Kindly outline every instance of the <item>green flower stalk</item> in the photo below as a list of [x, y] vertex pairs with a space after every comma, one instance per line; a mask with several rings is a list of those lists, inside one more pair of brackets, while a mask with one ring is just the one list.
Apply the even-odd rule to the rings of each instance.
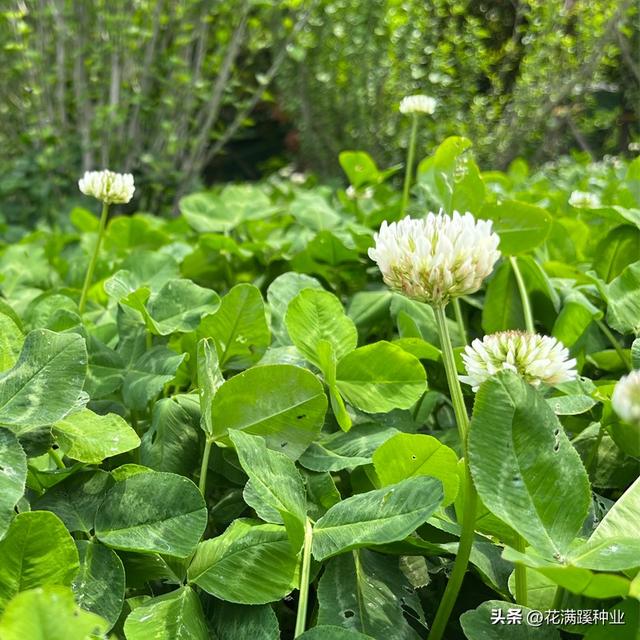
[[103, 203], [96, 243], [86, 273], [79, 304], [79, 312], [83, 314], [89, 289], [91, 285], [108, 218], [109, 204], [127, 204], [133, 196], [135, 189], [133, 176], [129, 174], [120, 174], [107, 170], [102, 171], [86, 172], [78, 183], [80, 191], [84, 194], [95, 198]]
[[402, 114], [408, 114], [412, 116], [412, 122], [406, 161], [402, 200], [401, 207], [401, 212], [404, 213], [408, 204], [410, 187], [413, 175], [413, 167], [415, 155], [415, 150], [417, 134], [418, 118], [420, 114], [432, 115], [435, 111], [437, 104], [436, 100], [431, 97], [423, 95], [406, 96], [401, 102], [399, 109]]
[[469, 420], [455, 363], [453, 349], [448, 329], [446, 307], [451, 300], [478, 291], [484, 280], [492, 271], [501, 254], [498, 250], [499, 238], [492, 230], [490, 221], [478, 221], [468, 212], [462, 215], [457, 212], [450, 216], [430, 213], [423, 219], [406, 218], [390, 224], [385, 221], [375, 236], [376, 246], [369, 250], [369, 257], [378, 264], [385, 283], [391, 288], [415, 300], [428, 303], [433, 307], [437, 322], [445, 371], [464, 455], [465, 469], [464, 501], [459, 545], [452, 573], [446, 587], [429, 636], [429, 640], [438, 640], [442, 638], [466, 572], [473, 543], [477, 505], [477, 495], [468, 465], [467, 444]]

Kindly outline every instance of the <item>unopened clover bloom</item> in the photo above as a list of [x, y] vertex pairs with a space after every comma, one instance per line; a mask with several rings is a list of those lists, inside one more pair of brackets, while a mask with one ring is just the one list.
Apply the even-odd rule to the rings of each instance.
[[542, 384], [553, 385], [576, 379], [576, 360], [569, 357], [569, 351], [556, 338], [517, 330], [511, 330], [488, 335], [481, 340], [477, 339], [470, 345], [465, 348], [462, 358], [467, 372], [467, 376], [460, 376], [460, 380], [470, 385], [475, 392], [482, 383], [500, 371], [510, 370], [519, 375], [527, 382], [536, 387]]
[[435, 111], [438, 102], [432, 97], [424, 95], [413, 95], [411, 96], [407, 96], [402, 99], [399, 109], [402, 114], [423, 114], [432, 115]]
[[79, 189], [83, 194], [94, 197], [106, 204], [121, 204], [128, 203], [133, 196], [135, 188], [132, 174], [120, 174], [107, 170], [99, 171], [85, 172], [84, 176], [79, 181]]
[[499, 238], [492, 230], [490, 221], [476, 220], [471, 213], [462, 214], [455, 212], [450, 216], [441, 212], [437, 214], [431, 212], [423, 219], [413, 219], [408, 216], [401, 220], [390, 224], [384, 221], [378, 233], [374, 235], [375, 247], [369, 249], [368, 255], [378, 265], [386, 285], [410, 298], [437, 306], [445, 306], [450, 299], [476, 292], [481, 286], [483, 281], [491, 272], [500, 255], [498, 250]]
[[640, 370], [635, 370], [626, 376], [622, 377], [615, 387], [612, 397], [612, 405], [614, 410], [622, 420], [628, 423], [640, 426]]

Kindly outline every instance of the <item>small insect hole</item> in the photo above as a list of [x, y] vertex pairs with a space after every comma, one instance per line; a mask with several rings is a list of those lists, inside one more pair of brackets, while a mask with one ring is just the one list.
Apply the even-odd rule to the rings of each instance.
[[297, 419], [300, 420], [305, 418], [306, 416], [306, 414], [301, 414], [297, 416]]
[[557, 427], [554, 431], [554, 436], [557, 437], [559, 435], [560, 431], [559, 427], [558, 429]]
[[560, 447], [559, 443], [556, 443], [553, 448], [554, 452], [558, 452]]
[[280, 444], [281, 448], [282, 448], [286, 447], [288, 443], [287, 442], [283, 442]]
[[346, 619], [351, 618], [355, 615], [354, 611], [352, 610], [345, 610], [343, 613], [343, 615]]
[[412, 455], [411, 458], [412, 460], [416, 460], [417, 459], [416, 455]]

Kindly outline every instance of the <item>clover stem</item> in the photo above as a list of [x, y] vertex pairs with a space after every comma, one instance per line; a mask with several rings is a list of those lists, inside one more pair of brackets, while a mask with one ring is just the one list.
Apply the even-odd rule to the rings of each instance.
[[515, 277], [523, 309], [526, 330], [531, 333], [535, 333], [534, 321], [529, 298], [524, 281], [515, 256], [510, 256], [509, 260]]
[[205, 442], [200, 472], [199, 485], [199, 489], [202, 495], [205, 495], [207, 475], [208, 471], [208, 466], [211, 448], [213, 442], [211, 439], [207, 438]]
[[92, 256], [86, 273], [82, 291], [79, 304], [79, 313], [82, 314], [85, 307], [88, 291], [93, 279], [94, 272], [107, 221], [109, 206], [107, 202], [103, 203], [101, 216], [99, 224], [98, 235]]
[[462, 315], [461, 306], [458, 298], [454, 298], [452, 301], [455, 317], [462, 342], [462, 343], [466, 345], [468, 341], [464, 320]]
[[556, 589], [553, 602], [551, 608], [552, 610], [556, 610], [560, 609], [564, 599], [566, 592], [564, 588], [558, 585]]
[[632, 368], [630, 360], [625, 353], [620, 343], [602, 320], [596, 318], [596, 323], [601, 332], [604, 334], [614, 348], [621, 361], [628, 371], [632, 371]]
[[59, 469], [65, 469], [66, 467], [62, 459], [57, 450], [50, 448], [49, 451], [49, 455]]
[[298, 606], [296, 620], [294, 638], [297, 638], [304, 633], [306, 624], [308, 604], [308, 597], [310, 576], [311, 556], [311, 552], [313, 532], [313, 526], [307, 517], [305, 524], [305, 531], [303, 547], [302, 564], [300, 582]]
[[411, 132], [410, 134], [405, 171], [401, 209], [401, 213], [404, 214], [409, 198], [409, 193], [412, 179], [416, 140], [418, 120], [418, 115], [413, 113], [412, 120]]
[[466, 458], [466, 437], [469, 424], [469, 420], [455, 363], [453, 349], [448, 328], [446, 315], [444, 306], [434, 306], [434, 311], [437, 323], [445, 371], [457, 424], [461, 442], [463, 446], [464, 454]]
[[[515, 567], [515, 599], [516, 603], [526, 607], [527, 604], [527, 579], [526, 566], [516, 562]], [[526, 545], [524, 539], [518, 535], [515, 542], [516, 549], [524, 554]]]
[[437, 322], [446, 375], [464, 454], [465, 478], [461, 534], [454, 566], [438, 608], [429, 636], [429, 640], [441, 640], [445, 631], [449, 618], [458, 596], [467, 568], [473, 544], [477, 505], [477, 493], [471, 475], [468, 461], [467, 444], [467, 436], [469, 425], [469, 421], [455, 364], [453, 349], [448, 331], [447, 322], [444, 306], [436, 306], [434, 310]]

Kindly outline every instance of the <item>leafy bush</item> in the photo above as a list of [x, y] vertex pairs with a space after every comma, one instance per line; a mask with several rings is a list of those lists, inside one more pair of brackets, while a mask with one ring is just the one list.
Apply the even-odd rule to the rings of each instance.
[[[384, 287], [367, 253], [381, 221], [401, 218], [401, 195], [388, 183], [394, 171], [382, 170], [363, 152], [344, 152], [339, 159], [352, 186], [346, 191], [274, 176], [260, 184], [228, 186], [184, 196], [177, 219], [113, 215], [107, 226], [84, 312], [79, 310], [80, 291], [100, 226], [89, 209], [75, 208], [66, 229], [38, 229], [0, 248], [0, 635], [6, 639], [116, 637], [131, 640], [189, 638], [424, 638], [451, 572], [470, 489], [480, 496], [462, 594], [445, 637], [560, 637], [559, 622], [538, 629], [492, 624], [490, 619], [552, 609], [619, 610], [631, 625], [638, 615], [639, 425], [622, 421], [612, 406], [611, 394], [622, 375], [639, 366], [640, 266], [640, 161], [564, 159], [533, 172], [519, 159], [505, 171], [480, 172], [465, 138], [449, 138], [419, 164], [409, 211], [421, 216], [427, 208], [467, 209], [495, 224], [503, 257], [481, 291], [464, 297], [451, 317]], [[462, 402], [449, 392], [450, 374], [464, 373], [460, 350], [474, 338], [502, 330], [526, 329], [528, 322], [568, 346], [581, 376], [573, 381], [536, 389], [509, 370], [490, 377], [475, 394], [465, 384]], [[473, 410], [467, 443], [459, 438], [455, 417]], [[591, 638], [594, 630], [567, 619], [561, 628]]]
[[276, 82], [301, 131], [305, 164], [326, 175], [334, 175], [337, 152], [345, 148], [361, 148], [388, 164], [398, 161], [398, 142], [408, 138], [408, 124], [396, 111], [402, 96], [418, 92], [436, 97], [440, 105], [430, 127], [421, 132], [421, 146], [431, 149], [446, 136], [459, 133], [475, 140], [480, 158], [491, 165], [505, 166], [518, 155], [534, 157], [538, 164], [572, 148], [588, 149], [596, 158], [605, 153], [626, 152], [628, 143], [638, 137], [639, 66], [630, 53], [638, 50], [637, 7], [633, 2], [520, 0], [512, 2], [482, 3], [454, 0], [370, 2], [366, 0], [326, 0], [317, 3], [291, 57]]

